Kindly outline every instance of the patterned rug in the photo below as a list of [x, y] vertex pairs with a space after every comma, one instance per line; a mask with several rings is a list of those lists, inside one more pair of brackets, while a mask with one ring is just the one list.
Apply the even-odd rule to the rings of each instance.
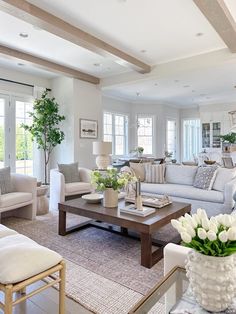
[[[95, 228], [89, 228], [68, 235], [63, 237], [57, 234], [57, 212], [51, 212], [44, 216], [39, 216], [36, 221], [31, 221], [18, 218], [7, 218], [3, 220], [3, 224], [27, 236], [41, 244], [57, 252], [63, 256], [67, 264], [67, 271], [66, 275], [67, 281], [66, 288], [66, 292], [68, 296], [81, 304], [92, 312], [102, 314], [117, 314], [128, 313], [129, 309], [158, 282], [159, 282], [163, 275], [163, 261], [159, 262], [150, 269], [140, 266], [140, 242], [136, 240], [115, 234]], [[173, 228], [169, 224], [154, 235], [160, 239], [165, 239], [172, 238], [176, 234]], [[68, 217], [68, 225], [73, 225], [86, 219], [70, 214]], [[163, 313], [163, 306], [160, 302], [157, 306], [155, 313]]]

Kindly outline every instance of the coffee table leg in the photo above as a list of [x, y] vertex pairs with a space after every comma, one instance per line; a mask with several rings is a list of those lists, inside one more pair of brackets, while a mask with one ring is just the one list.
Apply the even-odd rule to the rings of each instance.
[[58, 231], [59, 235], [65, 236], [66, 234], [66, 212], [62, 210], [59, 209], [59, 229]]
[[140, 237], [141, 239], [141, 265], [145, 267], [150, 268], [152, 267], [152, 239], [151, 234], [143, 233], [142, 232]]

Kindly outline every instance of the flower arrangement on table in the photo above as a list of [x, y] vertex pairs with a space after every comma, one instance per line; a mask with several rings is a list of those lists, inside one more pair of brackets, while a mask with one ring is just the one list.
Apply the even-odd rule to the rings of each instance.
[[191, 215], [187, 214], [177, 220], [171, 220], [172, 225], [181, 235], [183, 245], [193, 249], [188, 252], [186, 266], [187, 276], [189, 279], [191, 290], [197, 301], [202, 307], [208, 311], [214, 312], [222, 312], [229, 308], [232, 303], [235, 296], [236, 287], [235, 258], [233, 254], [236, 252], [236, 216], [223, 214], [214, 217], [208, 218], [205, 210], [199, 208], [195, 214]]
[[224, 214], [219, 215], [214, 217], [208, 218], [205, 210], [199, 208], [195, 214], [191, 215], [187, 214], [183, 217], [181, 217], [177, 220], [172, 220], [171, 223], [174, 228], [180, 233], [183, 245], [187, 247], [191, 248], [205, 255], [214, 256], [221, 256], [221, 257], [230, 255], [236, 253], [236, 216]]
[[127, 172], [118, 172], [116, 168], [110, 168], [112, 169], [108, 169], [104, 172], [105, 171], [92, 171], [91, 178], [91, 183], [95, 186], [96, 190], [100, 191], [104, 191], [108, 188], [112, 188], [114, 190], [118, 190], [118, 191], [125, 187], [127, 184], [135, 181], [135, 177], [129, 173]]

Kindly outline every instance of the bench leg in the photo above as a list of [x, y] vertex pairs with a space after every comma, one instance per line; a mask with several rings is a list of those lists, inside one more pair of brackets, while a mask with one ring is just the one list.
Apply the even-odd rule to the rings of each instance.
[[12, 314], [13, 302], [13, 292], [12, 290], [13, 286], [11, 285], [6, 285], [5, 288], [5, 303], [4, 314]]
[[61, 280], [59, 284], [59, 314], [64, 314], [65, 312], [65, 262], [63, 261], [61, 262], [62, 268], [59, 272], [60, 278]]

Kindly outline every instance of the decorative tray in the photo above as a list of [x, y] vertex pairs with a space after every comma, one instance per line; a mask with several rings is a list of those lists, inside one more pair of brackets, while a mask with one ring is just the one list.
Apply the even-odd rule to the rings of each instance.
[[[172, 203], [172, 202], [168, 196], [159, 197], [155, 197], [146, 195], [143, 195], [142, 198], [142, 202], [144, 206], [147, 206], [157, 208], [161, 208], [166, 206]], [[126, 196], [128, 197], [125, 197], [125, 201], [131, 203], [135, 203], [135, 198]]]

